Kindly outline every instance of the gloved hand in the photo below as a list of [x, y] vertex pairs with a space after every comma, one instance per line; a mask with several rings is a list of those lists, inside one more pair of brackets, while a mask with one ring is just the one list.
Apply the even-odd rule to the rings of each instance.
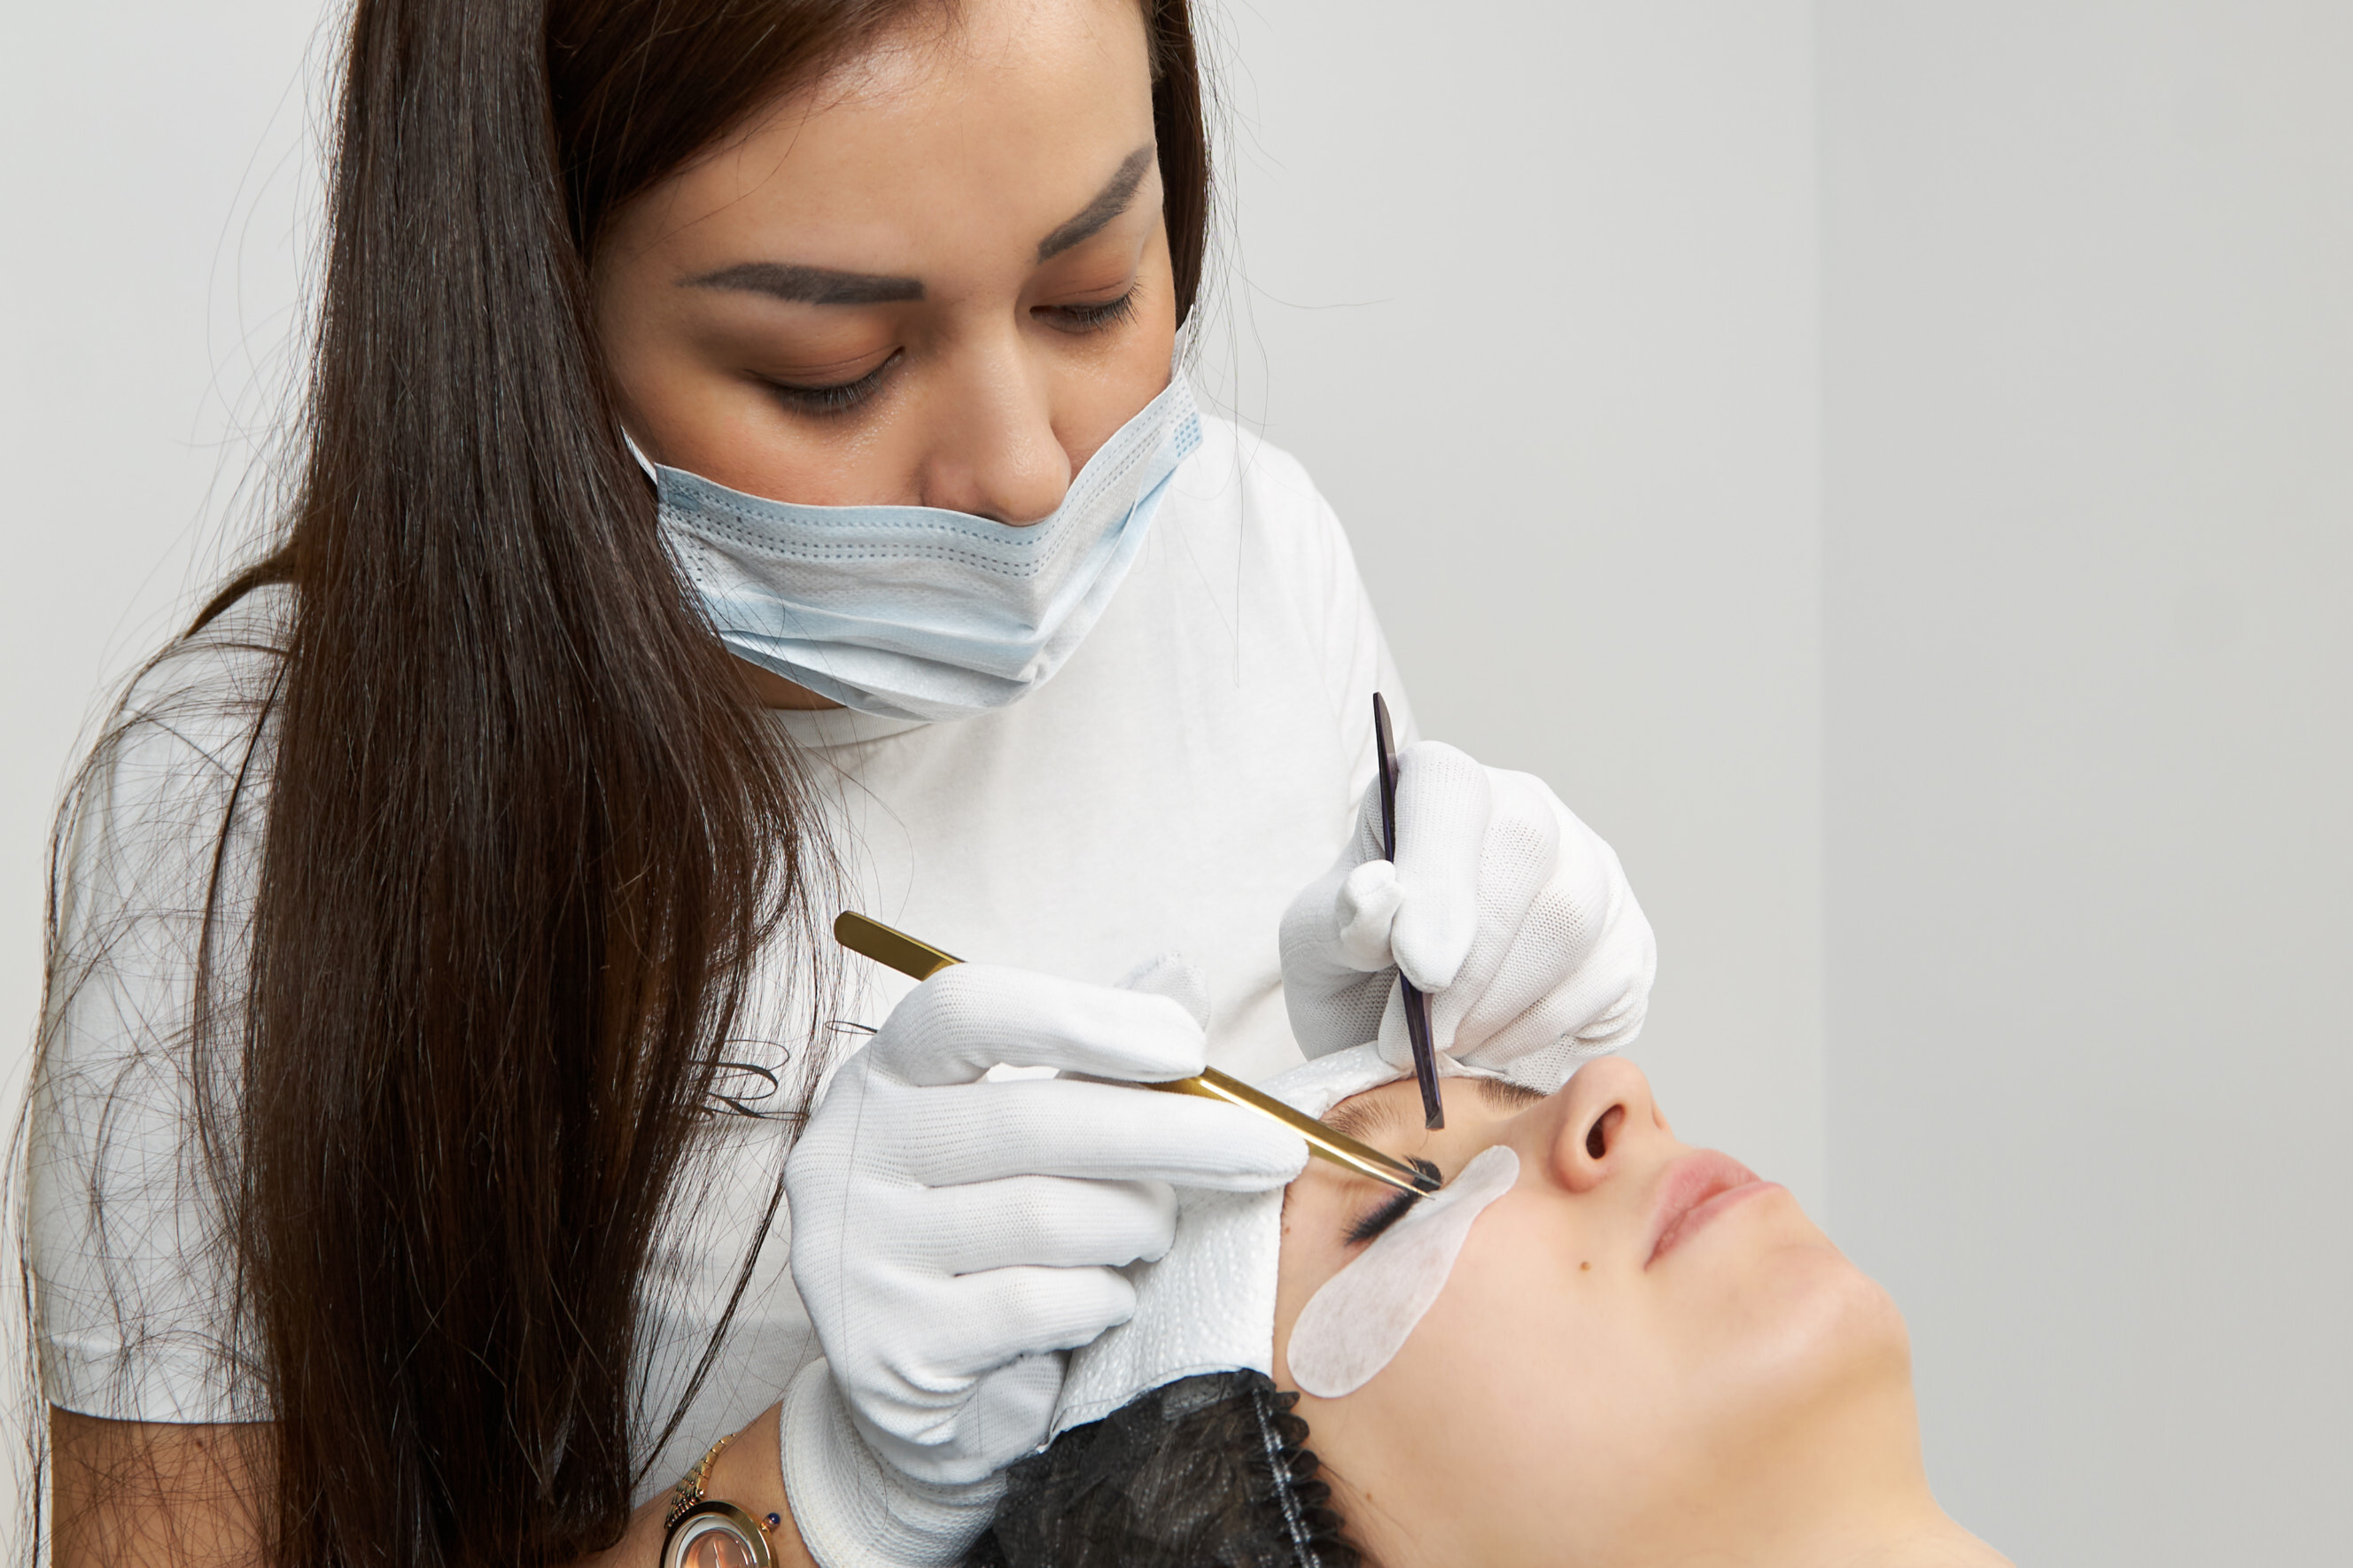
[[786, 1486], [800, 1530], [821, 1564], [954, 1563], [986, 1524], [999, 1488], [994, 1473], [1042, 1442], [1063, 1375], [1064, 1353], [1132, 1315], [1135, 1292], [1115, 1267], [1163, 1255], [1174, 1237], [1174, 1183], [1222, 1191], [1266, 1191], [1296, 1176], [1306, 1158], [1303, 1142], [1266, 1119], [1210, 1100], [1064, 1079], [982, 1081], [997, 1062], [1149, 1082], [1193, 1075], [1205, 1066], [1206, 998], [1188, 968], [1162, 960], [1115, 989], [1006, 967], [966, 963], [943, 971], [905, 996], [870, 1042], [840, 1068], [786, 1163], [794, 1278], [827, 1355], [830, 1378], [797, 1382], [782, 1421]]
[[1549, 1093], [1583, 1060], [1629, 1042], [1642, 1024], [1656, 963], [1654, 938], [1613, 851], [1534, 775], [1485, 768], [1454, 747], [1423, 741], [1399, 752], [1395, 865], [1383, 858], [1378, 781], [1366, 791], [1356, 833], [1332, 869], [1295, 898], [1282, 922], [1281, 949], [1286, 1003], [1295, 1037], [1312, 1057], [1376, 1040], [1392, 1065], [1409, 1066], [1411, 1050], [1396, 979], [1398, 968], [1430, 996], [1433, 1044], [1459, 1058]]

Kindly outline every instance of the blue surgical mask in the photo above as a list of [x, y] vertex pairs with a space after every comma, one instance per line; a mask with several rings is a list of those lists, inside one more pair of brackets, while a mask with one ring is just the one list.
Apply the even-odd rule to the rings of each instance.
[[1184, 372], [1173, 368], [1169, 385], [1105, 442], [1073, 479], [1060, 507], [1039, 522], [1018, 527], [955, 510], [904, 506], [816, 507], [744, 495], [683, 470], [648, 463], [659, 492], [659, 525], [666, 543], [728, 647], [744, 659], [858, 711], [921, 721], [961, 718], [1012, 704], [1048, 681], [1092, 627], [1134, 561], [1177, 467], [1201, 442], [1198, 416]]

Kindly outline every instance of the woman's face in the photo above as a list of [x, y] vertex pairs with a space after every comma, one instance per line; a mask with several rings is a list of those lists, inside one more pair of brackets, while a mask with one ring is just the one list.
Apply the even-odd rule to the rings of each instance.
[[911, 504], [954, 509], [1018, 525], [1047, 517], [1088, 457], [1166, 384], [1176, 310], [1155, 143], [1145, 36], [1137, 0], [962, 0], [951, 19], [933, 15], [816, 84], [784, 97], [747, 130], [618, 213], [596, 263], [597, 321], [629, 430], [654, 458], [762, 497], [817, 505]]
[[[1345, 1101], [1327, 1120], [1394, 1153], [1433, 1162], [1450, 1179], [1480, 1150], [1504, 1143], [1520, 1158], [1519, 1183], [1475, 1220], [1446, 1287], [1393, 1361], [1354, 1394], [1299, 1405], [1354, 1535], [1388, 1568], [1423, 1563], [1683, 1563], [1735, 1521], [1746, 1539], [1820, 1502], [1820, 1487], [1905, 1486], [1919, 1473], [1905, 1333], [1891, 1300], [1843, 1258], [1779, 1185], [1759, 1182], [1725, 1156], [1678, 1142], [1632, 1065], [1604, 1058], [1548, 1098], [1468, 1079], [1445, 1079], [1446, 1130], [1425, 1132], [1410, 1079]], [[1370, 1243], [1355, 1239], [1388, 1208], [1390, 1190], [1313, 1161], [1286, 1197], [1276, 1329], [1276, 1381], [1293, 1389], [1285, 1359], [1293, 1324], [1315, 1290]]]

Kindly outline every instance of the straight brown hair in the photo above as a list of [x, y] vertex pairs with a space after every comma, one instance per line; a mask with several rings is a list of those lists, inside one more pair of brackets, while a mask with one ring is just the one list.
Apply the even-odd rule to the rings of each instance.
[[[617, 1541], [652, 1447], [632, 1439], [633, 1371], [648, 1263], [677, 1194], [723, 1045], [737, 1029], [754, 954], [788, 955], [818, 985], [809, 887], [826, 859], [798, 773], [659, 544], [650, 494], [622, 445], [590, 317], [589, 271], [614, 212], [797, 85], [944, 0], [358, 0], [344, 62], [301, 480], [276, 550], [224, 587], [196, 626], [263, 583], [292, 584], [293, 616], [248, 771], [268, 810], [250, 927], [227, 921], [216, 871], [189, 1049], [195, 1085], [234, 1084], [198, 1117], [274, 1447], [273, 1496], [257, 1500], [273, 1559], [290, 1564], [539, 1564], [566, 1562]], [[1187, 0], [1143, 0], [1154, 47], [1154, 104], [1180, 320], [1199, 289], [1211, 206], [1201, 86]], [[59, 981], [53, 873], [51, 1005]]]

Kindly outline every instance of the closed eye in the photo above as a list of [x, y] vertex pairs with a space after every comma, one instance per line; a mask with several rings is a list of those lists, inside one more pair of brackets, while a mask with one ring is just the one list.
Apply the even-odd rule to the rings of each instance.
[[1103, 331], [1135, 320], [1139, 289], [1132, 288], [1127, 293], [1116, 299], [1097, 303], [1039, 307], [1036, 312], [1061, 330], [1076, 334]]
[[[1399, 1192], [1354, 1223], [1345, 1235], [1345, 1243], [1353, 1247], [1368, 1244], [1404, 1217], [1417, 1200], [1419, 1194]], [[1409, 1157], [1408, 1162], [1434, 1181], [1443, 1181], [1441, 1173], [1436, 1165], [1425, 1160]]]
[[783, 404], [797, 412], [822, 416], [845, 413], [866, 402], [879, 389], [887, 372], [891, 371], [902, 355], [894, 351], [891, 356], [864, 374], [850, 381], [827, 384], [801, 384], [765, 377], [765, 384]]

